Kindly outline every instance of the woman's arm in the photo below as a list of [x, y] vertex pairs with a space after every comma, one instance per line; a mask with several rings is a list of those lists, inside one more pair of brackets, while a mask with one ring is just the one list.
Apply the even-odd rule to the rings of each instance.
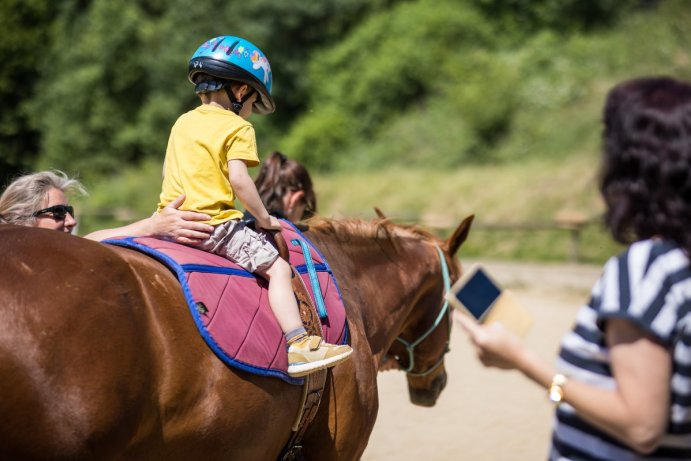
[[[648, 453], [654, 450], [665, 430], [668, 419], [669, 397], [669, 384], [672, 372], [671, 355], [668, 350], [629, 321], [621, 319], [608, 319], [606, 326], [606, 338], [611, 357], [613, 374], [618, 386], [613, 390], [602, 389], [571, 379], [563, 387], [563, 400], [573, 406], [583, 418], [595, 426], [611, 435], [638, 452]], [[517, 369], [546, 390], [549, 386], [556, 371], [522, 343], [519, 338], [498, 324], [484, 326], [461, 314], [456, 314], [456, 320], [469, 335], [478, 352], [478, 356], [484, 365], [506, 369]]]
[[115, 228], [96, 231], [85, 236], [85, 238], [99, 241], [119, 236], [148, 236], [160, 238], [184, 244], [193, 244], [198, 243], [208, 238], [214, 227], [199, 221], [209, 220], [210, 216], [202, 213], [183, 211], [177, 209], [185, 200], [186, 196], [182, 195], [170, 203], [159, 213], [131, 224]]

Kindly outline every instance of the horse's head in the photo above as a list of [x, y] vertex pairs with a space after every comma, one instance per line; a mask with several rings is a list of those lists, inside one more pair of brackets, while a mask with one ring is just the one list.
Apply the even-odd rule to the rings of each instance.
[[[434, 244], [430, 252], [429, 273], [412, 302], [413, 307], [398, 336], [387, 353], [384, 368], [399, 368], [406, 371], [410, 398], [413, 404], [424, 406], [433, 406], [446, 384], [447, 377], [444, 365], [444, 356], [449, 350], [450, 333], [452, 321], [449, 303], [443, 298], [451, 285], [460, 275], [461, 270], [455, 254], [467, 237], [474, 216], [470, 216], [463, 220], [448, 240]], [[420, 259], [419, 264], [425, 263]]]
[[325, 256], [338, 279], [341, 293], [346, 305], [356, 361], [361, 361], [364, 367], [371, 363], [374, 372], [392, 368], [403, 369], [407, 374], [411, 401], [417, 405], [432, 406], [445, 386], [444, 354], [448, 352], [451, 324], [450, 306], [445, 301], [445, 293], [460, 275], [461, 267], [455, 255], [467, 237], [474, 217], [470, 216], [461, 223], [448, 240], [442, 241], [431, 234], [415, 226], [402, 226], [391, 223], [381, 211], [376, 210], [379, 219], [369, 222], [357, 220], [322, 220], [310, 222], [308, 236]]

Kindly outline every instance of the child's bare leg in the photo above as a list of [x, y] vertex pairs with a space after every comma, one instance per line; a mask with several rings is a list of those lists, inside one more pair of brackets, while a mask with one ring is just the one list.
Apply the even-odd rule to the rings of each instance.
[[292, 270], [287, 262], [279, 258], [262, 275], [269, 279], [269, 302], [272, 310], [288, 342], [288, 374], [295, 377], [301, 377], [321, 369], [332, 367], [348, 359], [353, 350], [347, 345], [335, 345], [324, 342], [320, 336], [308, 336], [302, 323], [297, 304], [291, 285]]
[[303, 327], [298, 308], [297, 302], [291, 284], [292, 270], [285, 260], [278, 258], [263, 274], [269, 281], [268, 294], [270, 306], [284, 334]]

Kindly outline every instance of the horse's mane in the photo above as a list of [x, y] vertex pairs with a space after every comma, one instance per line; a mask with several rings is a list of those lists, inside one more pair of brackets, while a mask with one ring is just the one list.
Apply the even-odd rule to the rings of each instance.
[[357, 238], [365, 240], [385, 240], [395, 246], [398, 239], [410, 239], [436, 241], [436, 237], [431, 233], [423, 229], [416, 225], [398, 224], [393, 223], [387, 218], [380, 218], [369, 221], [354, 218], [344, 219], [333, 219], [321, 217], [315, 217], [306, 222], [306, 228], [311, 232], [324, 235], [337, 235], [342, 236], [347, 235], [353, 238]]

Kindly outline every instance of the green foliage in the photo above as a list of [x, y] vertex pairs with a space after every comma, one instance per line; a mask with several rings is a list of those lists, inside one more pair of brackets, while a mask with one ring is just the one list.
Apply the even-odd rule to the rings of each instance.
[[6, 0], [0, 3], [0, 28], [3, 32], [0, 41], [0, 55], [2, 59], [0, 70], [0, 134], [0, 184], [6, 183], [8, 179], [20, 171], [28, 169], [39, 152], [38, 132], [30, 124], [26, 108], [28, 96], [32, 95], [38, 84], [40, 76], [36, 71], [37, 64], [45, 55], [49, 41], [51, 22], [56, 10], [56, 3], [51, 0]]
[[614, 24], [617, 20], [635, 8], [654, 2], [637, 0], [481, 0], [471, 0], [483, 13], [488, 21], [498, 24], [503, 31], [508, 31], [507, 37], [518, 35], [530, 35], [541, 29], [550, 29], [561, 33], [577, 31], [586, 31]]
[[[353, 31], [351, 35], [337, 45], [317, 54], [311, 62], [308, 77], [313, 90], [310, 94], [310, 108], [293, 126], [293, 130], [286, 141], [297, 158], [303, 159], [304, 152], [309, 151], [310, 158], [331, 158], [336, 150], [342, 148], [343, 136], [331, 134], [339, 131], [342, 117], [332, 116], [338, 112], [346, 113], [350, 119], [348, 136], [351, 140], [370, 140], [400, 112], [423, 102], [434, 88], [451, 50], [456, 54], [483, 44], [492, 45], [492, 32], [474, 10], [464, 7], [456, 2], [420, 0], [398, 5], [386, 13], [374, 14]], [[316, 165], [325, 168], [332, 166], [327, 160]], [[318, 137], [325, 141], [315, 147], [313, 140]]]
[[86, 180], [85, 185], [90, 192], [89, 197], [83, 197], [75, 202], [79, 223], [79, 234], [84, 235], [95, 230], [124, 225], [151, 215], [156, 209], [161, 187], [161, 165], [159, 161], [146, 160], [136, 168], [128, 168], [115, 175], [101, 177], [98, 181]]
[[358, 126], [353, 118], [348, 118], [348, 114], [331, 107], [319, 112], [319, 117], [305, 117], [293, 130], [293, 137], [286, 140], [283, 145], [285, 152], [300, 153], [292, 156], [314, 168], [321, 169], [329, 169], [337, 160], [338, 153], [348, 146], [350, 134], [357, 130]]
[[[79, 1], [66, 1], [55, 23], [56, 29], [49, 59], [43, 62], [43, 73], [52, 76], [41, 86], [33, 103], [35, 121], [43, 133], [43, 150], [38, 168], [54, 167], [76, 169], [88, 178], [116, 171], [124, 164], [137, 164], [147, 157], [162, 158], [169, 130], [177, 115], [193, 105], [195, 96], [186, 83], [187, 52], [183, 38], [173, 32], [181, 21], [193, 19], [193, 13], [184, 17], [177, 8], [166, 9], [164, 13], [156, 3], [134, 2], [126, 0], [93, 0], [85, 10]], [[174, 2], [177, 7], [186, 2]]]
[[516, 89], [521, 84], [521, 73], [514, 56], [510, 53], [492, 52], [482, 49], [475, 49], [463, 54], [454, 54], [445, 62], [443, 85], [440, 86], [440, 97], [436, 98], [448, 108], [449, 116], [447, 120], [449, 130], [453, 131], [453, 124], [467, 127], [464, 131], [468, 139], [463, 147], [449, 152], [448, 158], [455, 158], [457, 164], [463, 161], [486, 162], [493, 160], [493, 153], [497, 145], [508, 133], [511, 128], [513, 118], [521, 102]]
[[[616, 9], [611, 2], [571, 2], [559, 9], [556, 2], [544, 1], [531, 3], [530, 8], [522, 2], [476, 2], [485, 13], [490, 5], [507, 12], [519, 6], [533, 16], [532, 28], [539, 21], [541, 30], [525, 39], [523, 31], [510, 32], [500, 17], [484, 22], [474, 8], [453, 3], [420, 0], [397, 6], [386, 14], [374, 15], [337, 46], [329, 48], [312, 60], [309, 77], [314, 87], [309, 111], [294, 123], [283, 143], [294, 156], [321, 170], [380, 168], [393, 163], [419, 167], [445, 167], [470, 162], [502, 161], [534, 155], [534, 143], [555, 138], [552, 134], [563, 131], [564, 121], [544, 116], [545, 111], [566, 107], [591, 109], [590, 99], [593, 75], [606, 69], [610, 61], [608, 45], [595, 35], [563, 35], [564, 31], [601, 26], [621, 17], [639, 3], [626, 2]], [[564, 134], [569, 140], [550, 144], [563, 156], [575, 149], [592, 148], [597, 138], [593, 118], [578, 117], [576, 122], [568, 122], [574, 129]], [[571, 21], [569, 28], [556, 21], [557, 16], [562, 22]], [[521, 38], [512, 43], [510, 37]]]
[[[669, 1], [653, 12], [645, 10], [622, 21], [617, 29], [564, 35], [546, 28], [521, 41], [521, 47], [474, 41], [467, 46], [448, 47], [434, 78], [424, 80], [424, 69], [416, 72], [426, 84], [423, 96], [411, 100], [403, 98], [394, 107], [374, 93], [364, 96], [368, 74], [347, 63], [353, 52], [325, 67], [334, 71], [328, 82], [335, 90], [316, 94], [315, 109], [296, 123], [285, 142], [291, 154], [325, 170], [383, 168], [395, 164], [419, 168], [452, 167], [472, 163], [523, 161], [536, 156], [558, 158], [599, 150], [599, 125], [601, 105], [605, 92], [618, 80], [639, 75], [663, 73], [684, 78], [690, 70], [686, 44], [691, 37], [684, 24], [691, 19], [691, 10], [686, 3]], [[401, 71], [386, 79], [386, 83], [396, 87]], [[368, 56], [378, 57], [375, 46], [367, 41]], [[419, 2], [396, 9], [402, 11], [425, 3]], [[386, 103], [390, 109], [382, 115], [378, 112]], [[339, 111], [352, 116], [334, 117]]]
[[[146, 159], [160, 159], [174, 118], [197, 103], [185, 76], [187, 59], [197, 46], [211, 36], [229, 33], [249, 37], [269, 54], [274, 70], [274, 93], [280, 110], [269, 117], [255, 119], [261, 150], [281, 149], [315, 168], [375, 167], [399, 161], [416, 165], [454, 166], [468, 161], [482, 162], [507, 158], [507, 140], [532, 135], [523, 145], [541, 136], [548, 127], [533, 127], [532, 101], [540, 101], [543, 110], [578, 100], [583, 61], [562, 56], [563, 31], [577, 31], [612, 24], [641, 3], [633, 0], [584, 2], [477, 0], [461, 3], [450, 0], [328, 0], [317, 2], [259, 0], [252, 2], [205, 0], [138, 1], [128, 0], [64, 0], [52, 3], [34, 0], [18, 8], [25, 20], [54, 15], [49, 27], [40, 28], [46, 52], [26, 61], [40, 70], [34, 98], [22, 100], [16, 112], [3, 112], [0, 133], [10, 133], [23, 143], [12, 147], [9, 138], [1, 145], [5, 164], [26, 166], [32, 157], [16, 153], [40, 146], [39, 168], [54, 167], [79, 171], [85, 178], [118, 171], [122, 164], [137, 164]], [[507, 18], [514, 18], [527, 29], [507, 27]], [[583, 50], [591, 46], [588, 36], [570, 35], [584, 41]], [[533, 28], [560, 32], [531, 34]], [[21, 118], [30, 112], [31, 128]], [[30, 66], [20, 68], [17, 74], [26, 75]]]
[[243, 2], [242, 7], [233, 9], [232, 15], [235, 19], [233, 25], [265, 50], [274, 70], [274, 84], [278, 111], [271, 116], [283, 127], [289, 127], [297, 113], [304, 111], [310, 94], [315, 88], [306, 77], [307, 69], [314, 53], [340, 42], [352, 29], [374, 12], [385, 11], [399, 0], [348, 0], [292, 1], [254, 0], [250, 2]]
[[[291, 113], [301, 109], [309, 88], [299, 83], [312, 51], [337, 39], [369, 11], [385, 7], [391, 1], [335, 0], [320, 2], [287, 1], [283, 2], [258, 1], [174, 0], [168, 1], [96, 0], [86, 3], [76, 0], [63, 0], [54, 24], [54, 31], [48, 53], [41, 62], [42, 73], [47, 76], [31, 103], [33, 118], [42, 135], [42, 153], [37, 168], [54, 167], [76, 169], [88, 177], [113, 173], [124, 164], [137, 164], [148, 158], [162, 158], [170, 127], [178, 115], [198, 103], [187, 78], [187, 62], [196, 48], [210, 37], [226, 34], [245, 36], [265, 50], [271, 59], [275, 75], [275, 94], [280, 113], [257, 123], [270, 136], [277, 136], [292, 119]], [[260, 145], [275, 148], [275, 143], [261, 136]]]

